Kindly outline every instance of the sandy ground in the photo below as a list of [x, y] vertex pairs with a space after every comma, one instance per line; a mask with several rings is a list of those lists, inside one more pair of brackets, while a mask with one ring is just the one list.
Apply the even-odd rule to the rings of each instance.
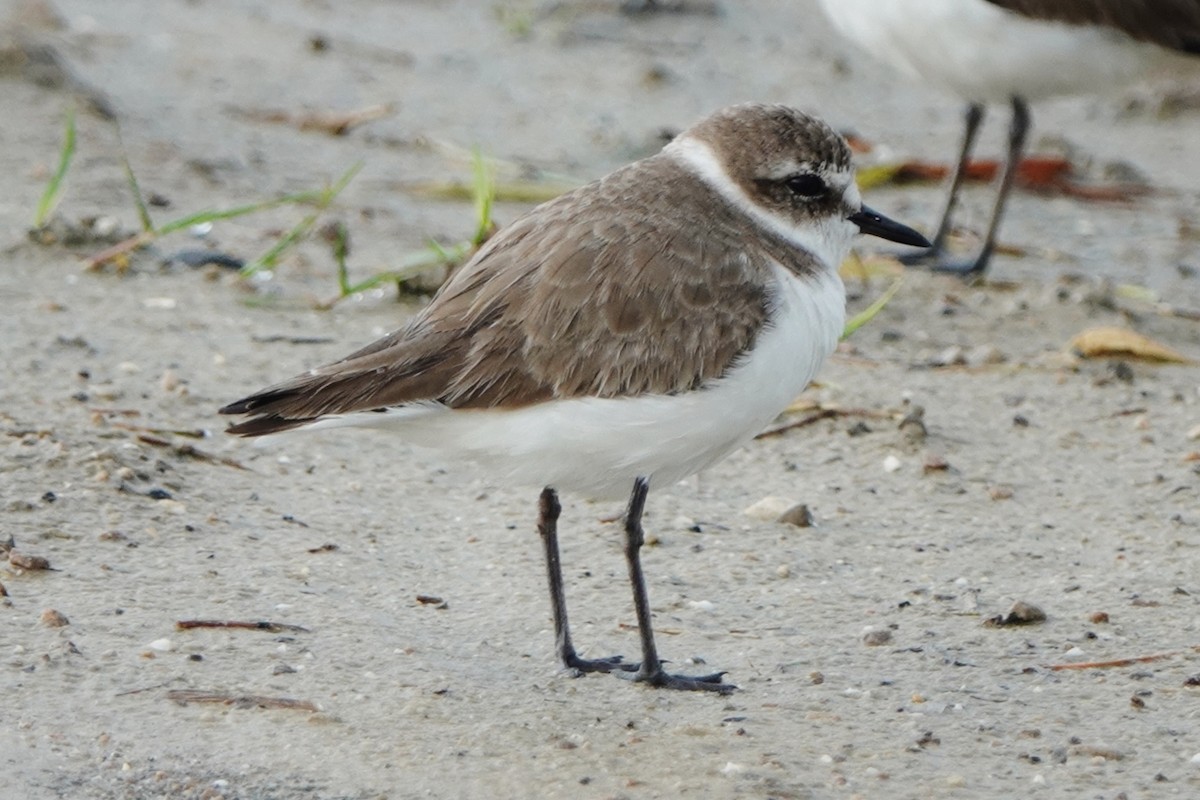
[[[1200, 790], [1200, 655], [1200, 476], [1197, 471], [1200, 369], [1072, 358], [1064, 350], [1072, 335], [1092, 325], [1125, 325], [1200, 358], [1200, 325], [1112, 291], [1108, 282], [1142, 284], [1180, 308], [1200, 308], [1200, 113], [1160, 113], [1179, 81], [1037, 108], [1039, 150], [1067, 143], [1096, 176], [1113, 161], [1134, 167], [1156, 191], [1129, 204], [1018, 196], [1003, 238], [1028, 254], [998, 260], [994, 285], [967, 289], [951, 278], [911, 274], [896, 299], [835, 358], [805, 398], [865, 414], [836, 416], [755, 443], [705, 474], [651, 493], [647, 568], [662, 653], [683, 669], [722, 668], [741, 689], [728, 698], [670, 693], [556, 671], [531, 490], [514, 490], [394, 439], [358, 432], [245, 442], [221, 435], [220, 404], [363, 344], [412, 313], [383, 291], [316, 312], [337, 287], [327, 246], [308, 242], [252, 292], [225, 272], [160, 265], [175, 250], [208, 246], [252, 258], [302, 214], [292, 207], [216, 225], [205, 243], [179, 234], [136, 259], [126, 275], [82, 272], [80, 258], [99, 248], [36, 247], [24, 237], [79, 87], [43, 85], [16, 61], [0, 77], [3, 120], [0, 299], [0, 532], [54, 571], [0, 570], [7, 592], [0, 629], [0, 794], [7, 798], [454, 798], [1195, 797]], [[782, 101], [812, 110], [876, 143], [875, 155], [945, 160], [959, 133], [956, 101], [897, 81], [840, 43], [809, 2], [722, 3], [723, 14], [620, 15], [614, 2], [320, 2], [55, 0], [60, 25], [20, 4], [5, 6], [5, 47], [51, 44], [80, 81], [107, 97], [142, 187], [171, 201], [157, 220], [319, 186], [361, 159], [365, 167], [330, 213], [351, 227], [353, 274], [364, 278], [435, 236], [449, 242], [470, 232], [470, 208], [403, 192], [404, 183], [468, 173], [428, 144], [442, 141], [586, 179], [655, 149], [668, 131], [732, 101]], [[638, 651], [616, 527], [600, 520], [619, 509], [565, 498], [564, 555], [576, 641], [590, 654]], [[102, 214], [134, 228], [114, 123], [81, 109], [78, 153], [59, 212], [69, 219]], [[338, 138], [262, 119], [261, 113], [348, 110], [391, 102], [395, 113]], [[931, 225], [941, 196], [936, 185], [872, 191], [870, 204], [914, 224]], [[810, 505], [817, 526], [802, 528], [749, 517], [742, 510], [768, 496]], [[187, 690], [302, 700], [319, 711], [173, 701]], [[176, 630], [185, 619], [270, 620], [306, 630]], [[1019, 599], [1042, 607], [1048, 620], [1028, 627], [984, 627]], [[971, 188], [963, 223], [978, 230], [991, 194]], [[1162, 658], [1103, 669], [1052, 670], [1051, 666], [1158, 655]], [[936, 367], [950, 347], [993, 365]], [[925, 437], [896, 421], [915, 404], [925, 408]], [[886, 285], [850, 283], [856, 311]], [[981, 151], [995, 154], [1003, 132], [993, 123]]]

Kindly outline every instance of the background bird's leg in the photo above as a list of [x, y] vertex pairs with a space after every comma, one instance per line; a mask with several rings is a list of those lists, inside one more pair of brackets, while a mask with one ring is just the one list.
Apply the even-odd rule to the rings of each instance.
[[901, 255], [900, 259], [903, 263], [913, 265], [939, 261], [944, 257], [947, 239], [951, 231], [953, 214], [956, 207], [959, 193], [966, 174], [968, 163], [976, 141], [978, 132], [985, 114], [985, 105], [978, 103], [970, 103], [965, 114], [965, 125], [958, 158], [951, 178], [949, 190], [938, 226], [930, 248], [918, 253]]
[[940, 254], [944, 247], [952, 225], [952, 219], [961, 187], [966, 175], [967, 167], [985, 112], [985, 107], [977, 102], [967, 106], [963, 138], [957, 162], [952, 177], [949, 191], [941, 218], [933, 241], [932, 252]]
[[1015, 95], [1012, 99], [1012, 117], [1009, 134], [1007, 160], [992, 212], [991, 218], [982, 249], [968, 273], [980, 277], [986, 270], [995, 246], [999, 228], [1008, 197], [1011, 193], [1017, 171], [1018, 172], [1030, 125], [1030, 115], [1027, 102]]

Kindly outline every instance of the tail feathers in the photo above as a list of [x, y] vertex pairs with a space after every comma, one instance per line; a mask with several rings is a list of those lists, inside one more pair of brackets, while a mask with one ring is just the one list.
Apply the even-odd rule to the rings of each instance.
[[250, 437], [258, 436], [291, 430], [310, 424], [320, 418], [291, 419], [275, 415], [265, 415], [246, 420], [235, 424], [226, 429], [227, 433], [241, 436]]
[[312, 408], [305, 408], [305, 395], [293, 386], [284, 385], [261, 391], [220, 408], [218, 413], [225, 415], [247, 415], [251, 418], [232, 424], [225, 432], [236, 435], [252, 437], [290, 430], [305, 426], [322, 418], [324, 413]]

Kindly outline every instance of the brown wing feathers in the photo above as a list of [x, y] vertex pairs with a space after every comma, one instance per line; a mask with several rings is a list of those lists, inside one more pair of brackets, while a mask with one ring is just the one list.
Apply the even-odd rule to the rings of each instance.
[[[661, 194], [648, 193], [641, 208], [630, 205], [628, 168], [591, 187], [585, 203], [553, 202], [502, 231], [467, 265], [462, 268], [410, 325], [338, 361], [223, 407], [220, 413], [253, 415], [229, 431], [250, 436], [294, 428], [328, 415], [366, 411], [429, 400], [460, 409], [519, 406], [559, 398], [680, 392], [722, 375], [751, 344], [769, 312], [769, 259], [747, 257], [734, 212], [714, 217], [711, 206], [682, 216], [682, 225], [702, 224], [725, 235], [699, 237], [689, 229], [663, 230], [655, 207], [666, 202], [678, 206], [692, 191], [679, 191], [679, 174], [672, 174], [674, 193], [664, 179]], [[720, 251], [703, 252], [701, 242], [727, 242]], [[640, 180], [646, 180], [645, 170], [671, 166], [642, 161]]]
[[1137, 40], [1150, 42], [1179, 52], [1200, 55], [1200, 0], [987, 0], [995, 5], [1032, 18], [1052, 20], [1077, 25], [1102, 25], [1120, 30]]

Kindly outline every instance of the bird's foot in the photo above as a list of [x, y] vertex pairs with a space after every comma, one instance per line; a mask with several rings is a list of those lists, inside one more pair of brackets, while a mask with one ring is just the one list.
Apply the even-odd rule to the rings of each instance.
[[596, 659], [583, 659], [572, 652], [562, 657], [563, 664], [568, 671], [573, 673], [577, 676], [594, 672], [636, 672], [639, 668], [639, 664], [624, 661], [622, 656], [618, 655]]
[[698, 676], [680, 675], [666, 673], [659, 664], [658, 669], [646, 670], [639, 667], [636, 672], [618, 672], [618, 677], [640, 683], [646, 683], [652, 687], [688, 691], [709, 691], [724, 695], [732, 693], [737, 687], [722, 681], [725, 671]]
[[988, 254], [981, 254], [974, 258], [956, 258], [949, 256], [942, 248], [931, 248], [925, 252], [900, 254], [896, 258], [905, 266], [925, 269], [935, 273], [956, 275], [966, 283], [973, 284], [982, 280], [987, 270], [989, 259]]

